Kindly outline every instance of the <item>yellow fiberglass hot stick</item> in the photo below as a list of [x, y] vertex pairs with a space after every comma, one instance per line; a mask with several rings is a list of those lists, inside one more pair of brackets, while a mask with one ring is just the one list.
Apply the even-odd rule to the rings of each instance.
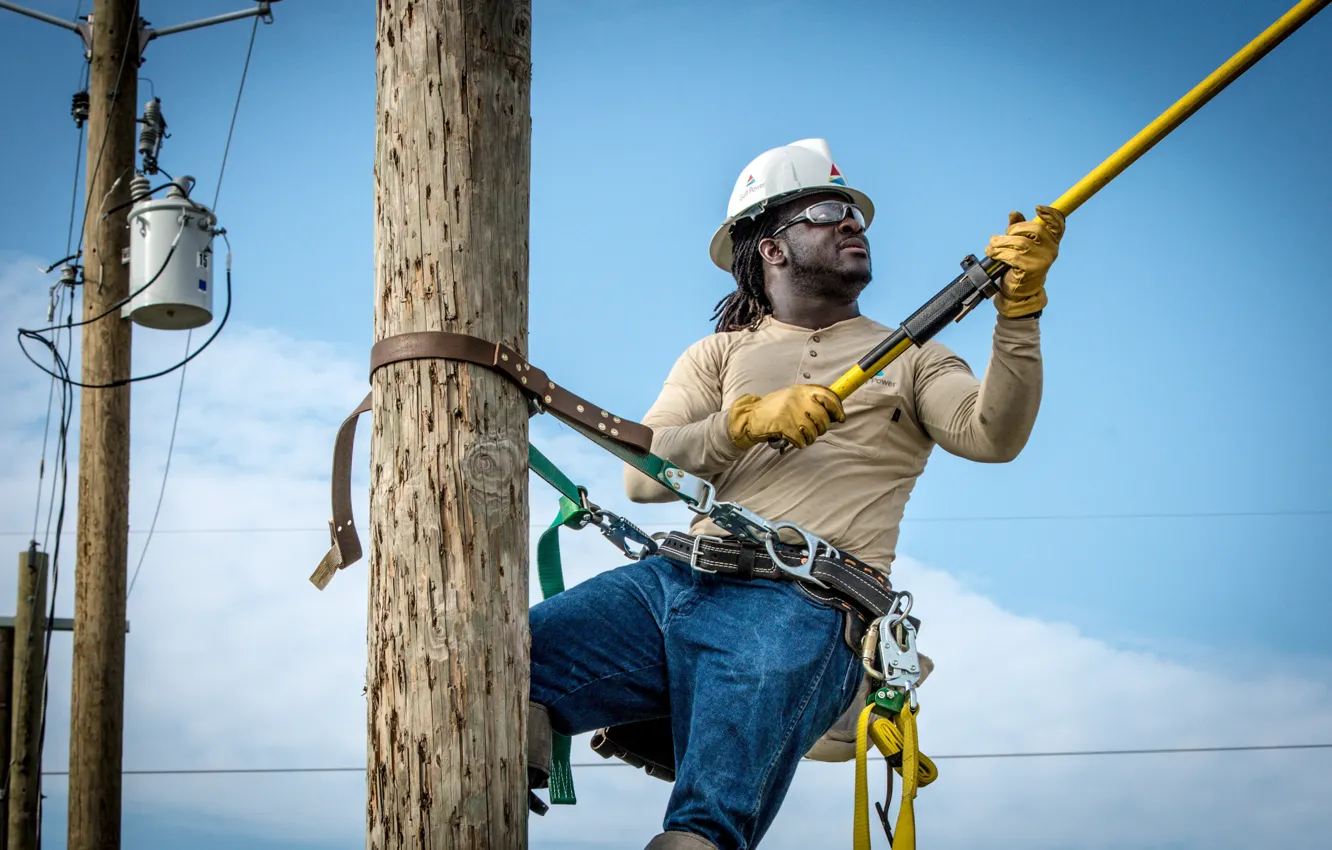
[[[1296, 30], [1329, 4], [1332, 0], [1302, 0], [1083, 178], [1050, 205], [1068, 216], [1075, 210]], [[962, 318], [982, 300], [993, 295], [1007, 266], [988, 257], [978, 261], [973, 255], [963, 261], [964, 272], [903, 323], [901, 327], [835, 381], [830, 388], [844, 400], [890, 363], [914, 345], [922, 344], [949, 324]]]

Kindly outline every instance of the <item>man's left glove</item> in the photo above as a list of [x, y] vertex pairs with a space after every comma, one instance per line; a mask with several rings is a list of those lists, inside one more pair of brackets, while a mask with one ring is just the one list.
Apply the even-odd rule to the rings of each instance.
[[1048, 301], [1045, 289], [1045, 280], [1050, 267], [1058, 256], [1059, 244], [1065, 231], [1065, 216], [1059, 211], [1049, 206], [1036, 206], [1038, 219], [1028, 222], [1020, 212], [1010, 212], [1007, 235], [993, 235], [986, 249], [987, 255], [1010, 266], [1000, 281], [998, 293], [994, 296], [995, 306], [1000, 314], [1013, 318], [1029, 316], [1043, 309]]
[[845, 422], [845, 416], [840, 397], [827, 387], [811, 384], [801, 384], [782, 388], [761, 397], [755, 394], [746, 394], [736, 399], [728, 411], [728, 435], [734, 445], [745, 450], [766, 440], [781, 438], [798, 448], [805, 448], [827, 432], [832, 421]]

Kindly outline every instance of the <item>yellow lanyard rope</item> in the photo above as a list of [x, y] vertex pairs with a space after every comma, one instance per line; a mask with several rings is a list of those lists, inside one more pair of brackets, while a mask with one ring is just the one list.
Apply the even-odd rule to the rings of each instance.
[[871, 850], [867, 774], [868, 741], [872, 740], [879, 751], [888, 759], [899, 753], [903, 754], [901, 767], [895, 769], [903, 778], [900, 810], [893, 834], [892, 850], [915, 850], [914, 799], [917, 789], [933, 782], [938, 776], [937, 768], [929, 758], [919, 752], [914, 710], [905, 704], [893, 721], [881, 716], [872, 718], [875, 704], [870, 702], [860, 714], [857, 725], [854, 830], [854, 850]]

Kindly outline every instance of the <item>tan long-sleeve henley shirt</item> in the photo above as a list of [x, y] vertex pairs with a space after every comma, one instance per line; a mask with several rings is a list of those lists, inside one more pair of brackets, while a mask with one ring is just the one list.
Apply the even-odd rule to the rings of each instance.
[[[809, 447], [781, 455], [764, 444], [742, 451], [727, 436], [728, 407], [746, 392], [762, 395], [799, 382], [829, 385], [894, 330], [862, 315], [816, 331], [766, 318], [758, 330], [712, 334], [691, 345], [674, 364], [659, 396], [641, 422], [655, 431], [651, 451], [715, 485], [718, 499], [737, 502], [769, 520], [794, 522], [889, 574], [905, 506], [935, 444], [956, 455], [980, 462], [1006, 462], [1017, 456], [1031, 433], [1041, 399], [1042, 373], [1038, 319], [996, 318], [990, 363], [983, 380], [978, 380], [964, 360], [934, 340], [910, 349], [844, 401], [845, 419]], [[675, 496], [648, 477], [626, 465], [625, 487], [631, 501], [670, 502]], [[725, 534], [703, 516], [690, 527], [694, 534]]]

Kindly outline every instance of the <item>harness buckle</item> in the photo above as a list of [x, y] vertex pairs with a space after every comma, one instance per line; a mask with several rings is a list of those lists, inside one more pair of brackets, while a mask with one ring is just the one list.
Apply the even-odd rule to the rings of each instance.
[[716, 488], [708, 481], [690, 474], [676, 467], [670, 467], [662, 472], [658, 480], [682, 498], [689, 510], [699, 514], [710, 514], [715, 503]]
[[723, 538], [719, 536], [709, 535], [698, 535], [693, 538], [690, 552], [689, 565], [691, 569], [710, 574], [716, 574], [716, 570], [706, 568], [698, 564], [698, 560], [702, 553], [702, 544], [704, 540], [720, 543], [724, 542]]

